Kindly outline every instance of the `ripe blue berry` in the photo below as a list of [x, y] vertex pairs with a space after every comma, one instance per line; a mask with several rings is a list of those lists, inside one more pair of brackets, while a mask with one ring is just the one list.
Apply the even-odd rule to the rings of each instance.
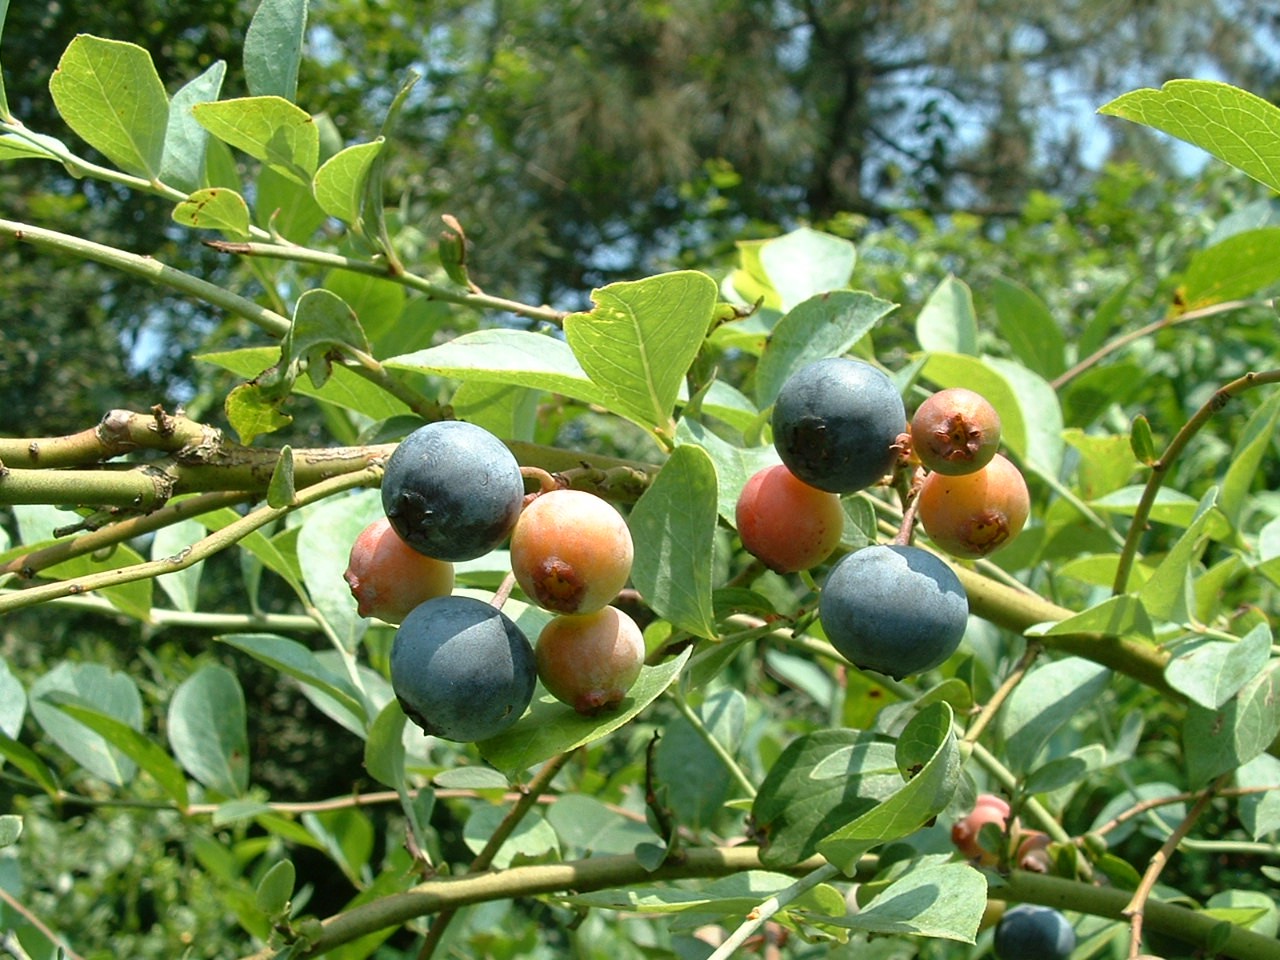
[[968, 599], [955, 573], [940, 559], [921, 548], [897, 545], [873, 545], [844, 556], [829, 573], [819, 601], [819, 618], [828, 637], [839, 653], [859, 668], [874, 670], [898, 679], [936, 667], [956, 651], [967, 625]]
[[533, 649], [525, 635], [511, 619], [488, 603], [466, 596], [445, 596], [426, 601], [412, 611], [397, 630], [390, 655], [391, 685], [407, 716], [429, 734], [451, 740], [467, 742], [489, 738], [505, 730], [521, 716], [531, 700], [536, 680], [536, 664]]
[[871, 486], [892, 470], [897, 456], [896, 439], [906, 430], [907, 422], [903, 400], [887, 375], [871, 364], [847, 358], [826, 358], [803, 367], [786, 380], [777, 397], [772, 416], [774, 444], [782, 461], [798, 478], [813, 487], [833, 493], [849, 493]]
[[1020, 904], [1007, 910], [997, 925], [994, 936], [994, 951], [999, 960], [1066, 960], [1075, 948], [1076, 940], [1074, 931], [1064, 915], [1050, 907], [1028, 904]]
[[441, 421], [418, 428], [400, 443], [387, 462], [381, 489], [383, 508], [394, 529], [409, 546], [434, 559], [457, 562], [478, 558], [499, 546], [511, 532], [519, 516], [524, 496], [523, 480], [516, 459], [497, 437], [480, 427], [462, 421]]

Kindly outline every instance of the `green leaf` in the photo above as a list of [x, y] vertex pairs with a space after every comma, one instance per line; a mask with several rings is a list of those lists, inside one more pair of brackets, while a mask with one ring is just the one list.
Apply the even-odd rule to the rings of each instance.
[[756, 370], [756, 402], [760, 409], [770, 406], [787, 378], [798, 369], [817, 360], [846, 353], [897, 306], [861, 291], [836, 291], [815, 296], [799, 304], [780, 319], [774, 328]]
[[367, 715], [361, 696], [348, 680], [331, 673], [322, 666], [313, 652], [298, 642], [284, 637], [267, 634], [234, 634], [215, 637], [218, 641], [234, 647], [307, 686], [313, 687], [330, 696], [344, 708], [356, 716], [367, 720]]
[[1079, 633], [1099, 633], [1106, 636], [1121, 637], [1136, 635], [1148, 638], [1153, 638], [1153, 627], [1149, 616], [1138, 598], [1130, 595], [1111, 596], [1075, 615], [1048, 625], [1038, 625], [1026, 631], [1026, 636], [1049, 636]]
[[[1160, 488], [1150, 511], [1149, 518], [1152, 522], [1164, 523], [1184, 529], [1191, 524], [1199, 511], [1199, 502], [1187, 494], [1165, 486]], [[1141, 485], [1130, 485], [1114, 491], [1100, 498], [1090, 501], [1090, 506], [1100, 512], [1133, 516], [1146, 488]], [[1219, 510], [1212, 510], [1205, 529], [1208, 536], [1215, 539], [1226, 535], [1230, 530]]]
[[296, 500], [296, 491], [294, 475], [294, 460], [291, 447], [287, 444], [281, 448], [279, 457], [270, 477], [267, 494], [267, 505], [277, 509], [291, 505]]
[[[1258, 294], [1280, 280], [1280, 227], [1265, 227], [1236, 234], [1199, 252], [1192, 258], [1183, 281], [1183, 299], [1187, 310]], [[1276, 167], [1280, 171], [1280, 159]]]
[[224, 400], [224, 411], [232, 428], [243, 445], [250, 445], [256, 437], [274, 432], [292, 423], [292, 416], [280, 412], [277, 407], [278, 400], [268, 395], [260, 385], [252, 383], [243, 383], [233, 388]]
[[209, 134], [195, 119], [191, 111], [195, 104], [216, 101], [227, 69], [224, 61], [217, 61], [197, 77], [180, 88], [169, 103], [168, 116], [161, 166], [161, 179], [166, 183], [189, 194], [204, 185], [205, 161]]
[[304, 359], [308, 375], [315, 388], [322, 388], [331, 374], [334, 355], [341, 355], [353, 348], [367, 353], [369, 349], [368, 341], [355, 313], [339, 296], [324, 288], [315, 288], [305, 292], [298, 298], [290, 328], [282, 343], [281, 363], [291, 365]]
[[871, 732], [846, 729], [830, 729], [803, 736], [791, 742], [770, 768], [752, 806], [752, 818], [762, 838], [761, 860], [768, 866], [784, 866], [799, 862], [817, 851], [819, 842], [836, 830], [865, 813], [904, 785], [896, 764], [893, 744], [882, 742]]
[[432, 777], [432, 784], [439, 788], [497, 791], [505, 794], [511, 787], [506, 776], [491, 767], [483, 765], [455, 767], [441, 771]]
[[259, 226], [294, 243], [306, 244], [324, 223], [326, 216], [313, 197], [309, 183], [304, 185], [267, 165], [259, 171], [255, 186], [254, 215]]
[[1028, 368], [1046, 379], [1052, 379], [1065, 369], [1066, 340], [1062, 330], [1042, 299], [1026, 287], [1005, 278], [997, 278], [994, 282], [992, 294], [1000, 333], [1012, 350], [1015, 357]]
[[693, 444], [704, 450], [714, 463], [717, 484], [719, 516], [731, 525], [736, 525], [736, 503], [744, 485], [753, 473], [781, 462], [772, 445], [761, 447], [743, 447], [727, 442], [699, 423], [688, 418], [682, 418], [677, 425], [676, 444]]
[[351, 225], [361, 224], [364, 199], [370, 171], [385, 142], [382, 137], [370, 142], [349, 146], [333, 156], [320, 167], [315, 176], [313, 190], [316, 201], [326, 214]]
[[1147, 611], [1154, 619], [1185, 623], [1192, 619], [1193, 600], [1191, 578], [1192, 569], [1199, 554], [1210, 522], [1215, 516], [1217, 500], [1217, 487], [1212, 487], [1204, 494], [1187, 528], [1160, 561], [1137, 595]]
[[0, 815], [0, 849], [13, 845], [20, 838], [23, 828], [23, 820], [21, 816], [9, 814]]
[[[559, 847], [558, 838], [554, 830], [538, 812], [524, 817], [500, 846], [493, 860], [494, 868], [501, 869], [508, 867], [516, 857], [537, 858], [549, 853], [558, 855]], [[507, 810], [499, 806], [486, 805], [475, 808], [463, 827], [463, 840], [474, 853], [480, 853], [507, 814]]]
[[150, 180], [160, 179], [170, 102], [148, 51], [135, 44], [80, 34], [69, 44], [49, 82], [50, 92], [59, 113], [73, 131], [122, 170]]
[[156, 782], [179, 807], [185, 810], [189, 803], [187, 781], [182, 771], [169, 754], [151, 739], [121, 720], [86, 704], [77, 697], [52, 692], [45, 699], [64, 713], [99, 735], [153, 777]]
[[243, 49], [245, 79], [250, 93], [256, 96], [277, 96], [289, 101], [296, 100], [297, 83], [307, 18], [308, 0], [262, 0], [255, 11], [245, 35]]
[[1025, 779], [1022, 788], [1027, 794], [1047, 793], [1080, 783], [1090, 773], [1106, 765], [1107, 749], [1098, 744], [1091, 744], [1076, 750], [1065, 756], [1056, 758], [1032, 770]]
[[403, 317], [405, 323], [418, 322], [405, 314], [408, 301], [405, 285], [377, 277], [345, 270], [332, 270], [325, 276], [323, 287], [347, 303], [359, 319], [360, 325], [371, 343], [393, 328]]
[[1197, 640], [1176, 649], [1165, 669], [1165, 676], [1172, 687], [1206, 709], [1215, 710], [1221, 707], [1249, 681], [1259, 673], [1269, 659], [1272, 635], [1267, 623], [1260, 623], [1236, 643], [1213, 640]]
[[[712, 828], [727, 801], [733, 797], [736, 784], [723, 763], [695, 727], [681, 716], [668, 722], [654, 752], [653, 773], [661, 801], [672, 810], [680, 823], [695, 830]], [[732, 755], [740, 744], [746, 717], [746, 697], [735, 689], [724, 689], [713, 694], [695, 710], [707, 731]], [[696, 778], [688, 775], [692, 769], [700, 772]]]
[[[66, 581], [135, 565], [143, 562], [143, 558], [132, 548], [122, 544], [109, 551], [106, 556], [88, 555], [73, 558], [45, 569], [42, 575]], [[146, 621], [150, 618], [153, 584], [152, 579], [143, 579], [95, 591], [122, 613], [137, 620]]]
[[[296, 383], [293, 388], [295, 393], [315, 398], [358, 413], [374, 421], [380, 421], [411, 412], [406, 405], [367, 380], [342, 366], [335, 366], [330, 378], [322, 388], [316, 388], [306, 380]], [[237, 350], [196, 355], [195, 359], [229, 370], [246, 379], [251, 379], [279, 359], [279, 349], [271, 347], [254, 347]]]
[[255, 901], [258, 908], [268, 917], [274, 920], [286, 917], [296, 881], [296, 872], [293, 863], [288, 860], [282, 860], [275, 863], [262, 877], [255, 890]]
[[961, 756], [953, 725], [953, 711], [947, 702], [936, 702], [917, 713], [908, 723], [899, 738], [895, 753], [895, 761], [906, 779], [902, 786], [875, 806], [818, 842], [818, 851], [848, 875], [852, 875], [862, 854], [883, 843], [911, 835], [950, 805], [960, 781]]
[[835, 918], [821, 918], [822, 923], [872, 934], [893, 935], [905, 934], [974, 943], [987, 902], [988, 889], [986, 879], [982, 872], [966, 863], [932, 863], [914, 867], [858, 910]]
[[[158, 529], [151, 544], [151, 557], [152, 561], [182, 557], [190, 547], [205, 536], [205, 528], [194, 519], [187, 519]], [[191, 612], [196, 611], [199, 585], [205, 564], [200, 562], [180, 570], [158, 576], [155, 580], [178, 610]]]
[[1222, 483], [1219, 507], [1232, 527], [1238, 527], [1247, 505], [1249, 494], [1258, 478], [1259, 468], [1272, 447], [1280, 414], [1280, 393], [1272, 392], [1249, 418], [1228, 460], [1228, 467]]
[[1241, 796], [1237, 801], [1240, 818], [1255, 842], [1280, 829], [1280, 790], [1273, 789], [1280, 781], [1280, 759], [1263, 752], [1237, 770], [1236, 785], [1243, 788], [1254, 787], [1272, 788], [1258, 793]]
[[916, 338], [922, 349], [928, 352], [977, 355], [977, 325], [972, 293], [966, 283], [949, 274], [931, 293], [917, 317], [915, 326]]
[[1132, 422], [1130, 434], [1130, 447], [1136, 459], [1141, 463], [1147, 466], [1153, 466], [1157, 460], [1152, 433], [1148, 419], [1143, 415], [1138, 415]]
[[309, 189], [317, 167], [319, 154], [319, 140], [317, 128], [311, 116], [287, 100], [278, 96], [256, 96], [198, 104], [193, 107], [193, 113], [199, 123], [217, 138], [259, 160], [283, 176]]
[[680, 386], [708, 332], [717, 299], [716, 284], [708, 275], [693, 271], [680, 271], [633, 281], [614, 283], [592, 292], [593, 310], [568, 316], [564, 322], [564, 334], [575, 357], [614, 411], [647, 428], [668, 432]]
[[577, 848], [584, 853], [603, 855], [631, 853], [639, 843], [659, 841], [657, 835], [646, 825], [624, 817], [594, 797], [579, 793], [563, 794], [546, 810], [546, 819], [556, 831], [563, 845]]
[[1191, 788], [1199, 790], [1221, 774], [1240, 767], [1262, 753], [1280, 733], [1280, 659], [1273, 659], [1230, 700], [1220, 708], [1213, 711], [1192, 703], [1182, 729]]
[[608, 735], [634, 718], [668, 688], [688, 660], [691, 650], [687, 649], [677, 657], [657, 665], [643, 667], [639, 677], [615, 711], [595, 716], [584, 716], [548, 695], [535, 698], [530, 709], [516, 724], [496, 737], [479, 742], [478, 747], [486, 761], [513, 777], [554, 755], [572, 750]]
[[405, 766], [406, 754], [404, 740], [406, 717], [398, 701], [393, 698], [381, 710], [370, 727], [364, 753], [364, 766], [369, 775], [385, 785], [397, 790], [405, 786]]
[[498, 328], [464, 334], [438, 346], [385, 360], [383, 366], [439, 375], [459, 380], [510, 384], [549, 391], [588, 403], [605, 405], [609, 402], [604, 392], [590, 380], [568, 345], [552, 336], [511, 329]]
[[815, 295], [847, 287], [856, 261], [856, 251], [852, 243], [842, 238], [807, 228], [801, 228], [785, 235], [763, 242], [757, 254], [760, 266], [780, 298], [781, 309], [786, 312]]
[[69, 152], [65, 146], [55, 138], [24, 131], [23, 134], [5, 134], [0, 137], [0, 160], [32, 158], [58, 160]]
[[236, 675], [221, 665], [209, 665], [202, 668], [181, 683], [171, 698], [168, 715], [168, 737], [175, 756], [189, 773], [208, 788], [227, 797], [242, 796], [247, 788], [249, 776], [249, 749], [244, 695]]
[[58, 695], [71, 695], [137, 731], [142, 725], [142, 701], [137, 686], [129, 676], [96, 663], [63, 663], [34, 681], [29, 692], [29, 702], [32, 715], [52, 740], [91, 774], [116, 786], [124, 786], [134, 777], [137, 768], [133, 760], [119, 747], [60, 710], [54, 698]]
[[0, 756], [7, 760], [38, 785], [52, 798], [59, 799], [61, 791], [55, 775], [39, 756], [26, 746], [3, 732], [0, 732]]
[[1122, 95], [1099, 109], [1100, 113], [1119, 117], [1160, 130], [1206, 151], [1280, 193], [1280, 158], [1274, 146], [1280, 141], [1280, 108], [1260, 97], [1225, 83], [1214, 81], [1180, 79], [1167, 82], [1159, 90], [1143, 89]]
[[631, 579], [653, 611], [693, 635], [709, 638], [717, 637], [713, 621], [712, 582], [713, 545], [717, 521], [717, 478], [712, 460], [702, 448], [688, 444], [678, 446], [631, 511], [628, 522], [636, 545]]
[[1005, 762], [1016, 776], [1024, 776], [1033, 769], [1040, 751], [1058, 729], [1075, 717], [1083, 714], [1107, 686], [1111, 672], [1106, 667], [1078, 658], [1071, 657], [1047, 663], [1029, 672], [1014, 690], [999, 716], [998, 727], [1005, 744]]
[[235, 191], [220, 187], [212, 187], [194, 191], [174, 208], [172, 216], [175, 222], [197, 229], [219, 230], [231, 240], [246, 240], [250, 235], [250, 215], [248, 206], [242, 196]]
[[27, 699], [25, 690], [20, 680], [12, 674], [4, 659], [0, 656], [0, 732], [10, 737], [16, 737], [21, 729], [26, 710]]

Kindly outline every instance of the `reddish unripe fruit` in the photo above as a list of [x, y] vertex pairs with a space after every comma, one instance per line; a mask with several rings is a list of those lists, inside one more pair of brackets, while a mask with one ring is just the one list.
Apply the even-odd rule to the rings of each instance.
[[810, 569], [825, 560], [840, 542], [844, 518], [838, 495], [820, 490], [802, 482], [783, 464], [758, 470], [744, 485], [736, 506], [736, 523], [744, 548], [777, 573], [789, 573]]
[[511, 536], [510, 555], [512, 570], [523, 591], [541, 607], [562, 614], [583, 614], [601, 609], [620, 592], [630, 573], [633, 557], [633, 542], [625, 521], [615, 508], [599, 497], [584, 491], [553, 490], [535, 498], [523, 511]]
[[972, 473], [989, 463], [996, 453], [1000, 442], [1001, 421], [993, 406], [980, 394], [965, 388], [948, 388], [936, 393], [921, 404], [912, 419], [910, 429], [913, 450], [926, 468], [945, 475], [962, 475]]
[[451, 594], [454, 584], [454, 568], [452, 563], [431, 558], [419, 553], [402, 540], [384, 516], [369, 524], [353, 543], [344, 577], [363, 617], [377, 617], [389, 623], [400, 624], [410, 611], [426, 600]]
[[982, 827], [987, 824], [993, 824], [1002, 831], [1006, 828], [1010, 810], [1009, 804], [1001, 798], [990, 794], [983, 794], [978, 797], [972, 812], [952, 825], [951, 837], [954, 844], [964, 856], [985, 866], [995, 866], [999, 859], [997, 854], [982, 847], [979, 840]]
[[552, 620], [542, 629], [535, 651], [538, 676], [548, 691], [559, 700], [573, 707], [579, 714], [590, 715], [616, 707], [637, 679], [646, 655], [642, 634], [635, 621], [615, 607], [607, 606], [600, 610], [586, 615], [561, 615]]
[[1015, 857], [1015, 867], [1027, 871], [1049, 874], [1051, 865], [1048, 847], [1051, 841], [1048, 835], [1040, 831], [1028, 831], [1021, 834], [1018, 844]]
[[1012, 540], [1021, 530], [1028, 516], [1030, 504], [1028, 488], [1018, 468], [998, 453], [984, 468], [971, 474], [953, 477], [934, 472], [926, 476], [919, 493], [918, 516], [930, 537], [938, 547], [955, 557], [974, 558], [984, 557]]

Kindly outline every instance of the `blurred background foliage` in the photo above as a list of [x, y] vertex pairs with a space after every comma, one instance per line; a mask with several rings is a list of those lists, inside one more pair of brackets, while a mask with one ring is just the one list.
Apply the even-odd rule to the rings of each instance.
[[[685, 265], [723, 272], [741, 239], [775, 236], [804, 223], [854, 240], [860, 254], [853, 285], [904, 305], [876, 342], [891, 367], [911, 348], [911, 322], [931, 290], [950, 273], [971, 285], [980, 314], [990, 308], [988, 284], [1005, 276], [1037, 293], [1073, 338], [1104, 308], [1115, 331], [1157, 320], [1171, 301], [1188, 258], [1230, 214], [1274, 223], [1260, 187], [1181, 154], [1136, 125], [1094, 117], [1091, 110], [1122, 92], [1177, 76], [1219, 77], [1274, 101], [1280, 94], [1280, 11], [1243, 0], [1068, 0], [1035, 8], [1015, 0], [599, 0], [316, 0], [297, 101], [327, 116], [344, 142], [371, 140], [407, 71], [422, 74], [398, 122], [387, 190], [415, 268], [427, 272], [441, 213], [459, 217], [474, 244], [472, 274], [488, 292], [576, 310], [594, 286]], [[113, 805], [109, 793], [52, 750], [46, 752], [79, 800], [56, 805], [5, 770], [0, 807], [23, 813], [28, 834], [19, 858], [0, 858], [0, 888], [29, 890], [27, 907], [75, 932], [84, 957], [220, 957], [239, 938], [236, 907], [291, 836], [237, 823], [193, 827], [175, 815]], [[0, 434], [38, 436], [84, 429], [113, 407], [189, 404], [193, 413], [218, 423], [227, 376], [192, 362], [197, 348], [246, 342], [239, 325], [129, 277], [15, 244], [0, 249]], [[10, 107], [29, 127], [69, 139], [47, 96], [48, 79], [67, 43], [80, 31], [146, 45], [171, 91], [221, 58], [230, 64], [224, 97], [241, 94], [238, 59], [253, 0], [105, 0], [92, 4], [27, 0], [10, 4], [0, 55]], [[251, 267], [225, 259], [170, 223], [168, 204], [28, 161], [0, 165], [3, 215], [113, 243], [259, 294]], [[141, 679], [148, 710], [160, 713], [178, 679], [221, 657], [204, 630], [148, 627], [69, 606], [7, 617], [0, 627], [0, 653], [24, 682], [63, 658], [125, 668]], [[315, 799], [360, 787], [360, 745], [276, 675], [241, 658], [234, 665], [251, 704], [252, 781], [274, 800]], [[1274, 354], [1273, 316], [1234, 314], [1229, 336], [1210, 324], [1151, 339], [1131, 356], [1143, 377], [1126, 379], [1164, 439], [1211, 387]], [[483, 907], [461, 931], [490, 956], [562, 956], [565, 943], [534, 941], [529, 913], [549, 907], [504, 903]], [[330, 914], [358, 889], [329, 851], [293, 847], [310, 913]], [[402, 823], [387, 808], [349, 813], [344, 835], [364, 837], [363, 864], [401, 856]], [[643, 929], [622, 938], [593, 918], [572, 939], [580, 957], [644, 956]], [[243, 611], [234, 557], [208, 563], [201, 610]], [[641, 756], [650, 726], [593, 746], [575, 776]], [[456, 860], [467, 806], [440, 802], [431, 821]], [[1208, 896], [1219, 878], [1178, 874], [1177, 863], [1165, 877], [1191, 894]], [[813, 705], [781, 682], [759, 693], [802, 712]], [[430, 328], [464, 332], [476, 319], [447, 309]], [[276, 584], [263, 583], [262, 608], [286, 610], [291, 597]], [[1081, 428], [1111, 405], [1068, 407]], [[323, 438], [325, 425], [299, 417], [299, 440]], [[1155, 844], [1135, 833], [1129, 859], [1141, 863]], [[0, 928], [27, 929], [24, 919], [0, 904]], [[744, 667], [734, 680], [770, 683]], [[943, 945], [925, 941], [922, 954], [942, 956]], [[621, 799], [597, 782], [598, 799]], [[623, 448], [625, 437], [590, 439]]]

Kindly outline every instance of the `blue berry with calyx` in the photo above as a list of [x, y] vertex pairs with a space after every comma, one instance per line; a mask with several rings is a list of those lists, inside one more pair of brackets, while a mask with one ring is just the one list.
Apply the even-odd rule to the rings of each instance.
[[456, 562], [474, 559], [494, 550], [510, 535], [523, 506], [524, 486], [518, 462], [503, 442], [482, 427], [460, 421], [441, 421], [418, 428], [401, 442], [387, 461], [380, 493], [385, 514], [400, 537], [415, 550], [438, 560]]
[[826, 491], [844, 494], [864, 489], [878, 482], [893, 469], [899, 452], [897, 440], [908, 429], [905, 408], [898, 390], [884, 372], [867, 362], [846, 358], [828, 358], [803, 366], [785, 381], [776, 399], [771, 421], [775, 447], [784, 464], [803, 482]]

